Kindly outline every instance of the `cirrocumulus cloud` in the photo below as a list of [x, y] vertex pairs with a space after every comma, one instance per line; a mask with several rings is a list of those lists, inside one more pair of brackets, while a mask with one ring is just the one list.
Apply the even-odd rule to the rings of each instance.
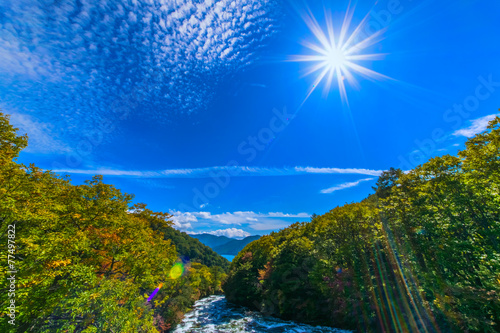
[[4, 98], [1, 107], [5, 110], [16, 109], [20, 112], [34, 114], [42, 121], [58, 122], [67, 131], [107, 119], [113, 115], [117, 118], [128, 112], [143, 112], [155, 119], [161, 119], [172, 112], [188, 113], [203, 107], [212, 97], [217, 86], [226, 76], [244, 68], [256, 60], [258, 52], [276, 31], [277, 1], [243, 0], [148, 0], [110, 1], [86, 0], [48, 1], [19, 0], [0, 3], [0, 90]]

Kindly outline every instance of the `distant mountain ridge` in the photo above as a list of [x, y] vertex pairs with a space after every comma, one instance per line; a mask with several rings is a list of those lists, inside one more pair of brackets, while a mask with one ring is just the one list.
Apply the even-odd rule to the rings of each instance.
[[228, 255], [236, 255], [248, 244], [260, 238], [262, 236], [257, 235], [255, 236], [250, 236], [245, 238], [241, 240], [234, 239], [227, 243], [216, 247], [212, 249], [216, 252], [216, 253]]
[[180, 257], [195, 262], [199, 262], [209, 267], [218, 266], [225, 270], [229, 269], [229, 261], [221, 256], [209, 246], [207, 246], [197, 239], [170, 226], [159, 229], [164, 235], [164, 239], [170, 239], [175, 246]]
[[218, 236], [210, 234], [204, 233], [202, 234], [191, 234], [190, 236], [199, 240], [203, 244], [212, 248], [225, 244], [229, 242], [234, 239], [224, 236]]
[[262, 236], [256, 235], [247, 237], [243, 239], [235, 239], [229, 238], [225, 236], [217, 236], [209, 234], [194, 234], [189, 236], [198, 239], [202, 243], [207, 246], [211, 247], [215, 252], [221, 255], [236, 255], [248, 244], [255, 240], [259, 239]]

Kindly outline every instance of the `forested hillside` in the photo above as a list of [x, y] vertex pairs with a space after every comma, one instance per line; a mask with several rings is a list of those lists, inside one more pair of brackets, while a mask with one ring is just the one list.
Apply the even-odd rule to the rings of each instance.
[[225, 270], [229, 269], [229, 261], [222, 257], [208, 246], [205, 245], [197, 239], [185, 233], [170, 227], [166, 227], [159, 230], [165, 235], [165, 239], [170, 239], [176, 247], [178, 253], [181, 258], [194, 262], [199, 262], [209, 267], [218, 266]]
[[338, 207], [321, 216], [313, 216], [310, 223], [298, 223], [251, 243], [233, 260], [228, 278], [223, 287], [228, 301], [252, 307], [264, 313], [289, 319], [366, 331], [395, 332], [499, 332], [500, 326], [500, 118], [496, 117], [485, 132], [469, 139], [464, 150], [455, 156], [436, 157], [408, 172], [392, 169], [382, 174], [377, 183], [376, 193], [362, 202]]
[[[122, 192], [111, 185], [105, 184], [99, 175], [82, 185], [72, 185], [69, 179], [31, 165], [26, 166], [16, 162], [19, 152], [27, 146], [27, 136], [17, 136], [16, 131], [9, 123], [8, 117], [0, 113], [0, 241], [2, 245], [0, 273], [1, 332], [164, 332], [176, 324], [197, 298], [220, 292], [221, 282], [225, 276], [224, 269], [216, 265], [226, 266], [227, 262], [211, 251], [200, 247], [194, 239], [183, 238], [171, 228], [170, 215], [149, 210], [144, 204], [131, 205], [133, 196]], [[200, 261], [201, 263], [182, 261], [177, 252]], [[151, 303], [145, 301], [155, 288], [161, 288]], [[8, 322], [15, 319], [15, 325]]]

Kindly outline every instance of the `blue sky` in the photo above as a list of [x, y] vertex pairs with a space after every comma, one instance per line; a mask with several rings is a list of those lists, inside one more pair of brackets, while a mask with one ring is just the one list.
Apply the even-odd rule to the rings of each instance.
[[364, 60], [357, 63], [386, 77], [364, 75], [351, 71], [359, 85], [351, 85], [345, 73], [346, 100], [336, 79], [327, 90], [327, 79], [314, 85], [321, 71], [303, 75], [316, 63], [291, 61], [295, 56], [318, 55], [307, 43], [320, 44], [307, 21], [314, 17], [319, 28], [325, 32], [330, 21], [338, 37], [349, 1], [260, 1], [254, 0], [168, 1], [61, 1], [55, 2], [21, 0], [0, 4], [0, 108], [11, 116], [12, 122], [30, 137], [30, 147], [20, 155], [19, 161], [69, 174], [76, 185], [96, 174], [103, 174], [106, 181], [135, 196], [135, 201], [147, 203], [151, 209], [172, 212], [177, 228], [191, 233], [206, 232], [233, 237], [268, 233], [298, 221], [308, 221], [311, 214], [321, 214], [347, 202], [359, 201], [369, 195], [380, 171], [393, 167], [410, 169], [433, 156], [457, 153], [467, 138], [481, 131], [498, 112], [500, 95], [498, 1], [359, 1], [351, 4], [352, 22], [347, 37], [366, 16], [358, 34], [359, 39], [377, 36], [360, 54], [383, 54], [375, 60]]

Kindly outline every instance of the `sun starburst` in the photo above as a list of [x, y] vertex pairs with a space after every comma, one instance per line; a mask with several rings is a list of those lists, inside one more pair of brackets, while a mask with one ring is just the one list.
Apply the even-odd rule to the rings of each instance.
[[291, 56], [290, 61], [309, 62], [315, 62], [304, 75], [319, 73], [308, 92], [306, 99], [311, 95], [321, 81], [325, 79], [324, 93], [328, 94], [335, 78], [338, 84], [339, 91], [342, 101], [347, 103], [346, 82], [359, 89], [359, 84], [354, 74], [358, 74], [369, 79], [390, 79], [388, 77], [365, 67], [359, 64], [360, 61], [366, 61], [381, 60], [386, 55], [381, 53], [364, 53], [368, 48], [381, 40], [384, 29], [368, 35], [363, 29], [366, 25], [369, 15], [365, 17], [354, 29], [350, 29], [354, 11], [349, 4], [340, 29], [335, 29], [331, 15], [325, 10], [326, 31], [322, 29], [318, 22], [310, 11], [302, 16], [304, 21], [316, 39], [316, 43], [306, 41], [302, 44], [316, 54]]

